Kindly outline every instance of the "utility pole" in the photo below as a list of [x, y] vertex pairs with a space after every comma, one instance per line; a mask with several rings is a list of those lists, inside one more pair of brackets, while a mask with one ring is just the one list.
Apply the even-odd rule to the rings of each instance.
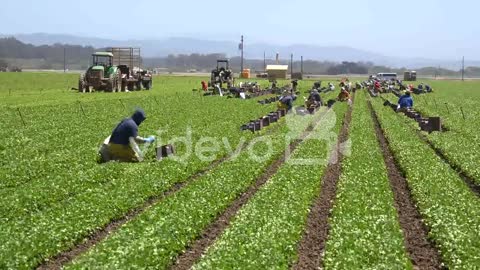
[[244, 68], [244, 38], [242, 34], [241, 39], [240, 47], [241, 51], [241, 68], [240, 73], [242, 73]]
[[264, 72], [266, 72], [266, 54], [264, 50], [263, 59]]
[[291, 58], [290, 61], [291, 59], [290, 63], [291, 69], [290, 68], [291, 78], [293, 78], [293, 54], [291, 54]]
[[64, 45], [64, 73], [66, 73], [66, 48]]
[[303, 78], [304, 69], [303, 68], [303, 56], [301, 56], [301, 72]]
[[462, 81], [464, 81], [464, 80], [465, 66], [464, 68], [465, 60], [464, 62], [465, 59], [463, 55], [462, 60]]

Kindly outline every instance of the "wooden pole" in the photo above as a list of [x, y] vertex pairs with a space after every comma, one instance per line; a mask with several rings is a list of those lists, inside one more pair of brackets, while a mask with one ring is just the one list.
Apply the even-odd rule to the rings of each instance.
[[241, 43], [240, 47], [241, 51], [241, 68], [240, 73], [242, 73], [244, 68], [244, 38], [242, 34], [241, 39]]
[[264, 52], [263, 59], [264, 57], [263, 61], [264, 69], [264, 74], [266, 71], [266, 55], [264, 50]]
[[293, 79], [293, 54], [291, 54], [291, 58], [290, 61], [291, 59], [290, 64], [291, 68], [290, 71], [291, 75], [291, 79]]
[[301, 56], [301, 72], [303, 78], [304, 69], [303, 64], [303, 56]]
[[64, 73], [66, 73], [66, 47], [64, 47]]

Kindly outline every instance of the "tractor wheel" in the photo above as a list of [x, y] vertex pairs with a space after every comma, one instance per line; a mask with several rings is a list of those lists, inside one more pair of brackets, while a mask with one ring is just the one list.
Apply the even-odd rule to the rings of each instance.
[[139, 91], [142, 90], [142, 82], [141, 81], [137, 81], [135, 84], [135, 90]]
[[114, 90], [115, 84], [115, 79], [111, 78], [107, 83], [107, 85], [105, 89], [105, 92], [112, 92]]
[[121, 80], [121, 92], [125, 92], [126, 90], [127, 83], [123, 80]]

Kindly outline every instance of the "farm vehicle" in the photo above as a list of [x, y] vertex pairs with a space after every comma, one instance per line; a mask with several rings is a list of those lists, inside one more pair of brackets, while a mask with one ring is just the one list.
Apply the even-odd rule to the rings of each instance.
[[92, 90], [99, 91], [113, 92], [139, 90], [145, 89], [148, 90], [152, 87], [152, 77], [151, 72], [140, 68], [141, 65], [140, 48], [111, 48], [105, 52], [97, 52], [92, 55], [93, 65], [89, 67], [85, 73], [80, 76], [78, 87], [78, 92], [91, 92]]
[[0, 67], [0, 72], [22, 72], [22, 69], [18, 67], [9, 67], [11, 68], [5, 67]]
[[[211, 70], [211, 77], [209, 82], [209, 86], [213, 92], [213, 94], [221, 94], [222, 90], [231, 88], [233, 85], [233, 73], [229, 66], [229, 60], [223, 59], [221, 60], [217, 60], [217, 64], [216, 69]], [[224, 84], [226, 84], [227, 88], [223, 88]]]

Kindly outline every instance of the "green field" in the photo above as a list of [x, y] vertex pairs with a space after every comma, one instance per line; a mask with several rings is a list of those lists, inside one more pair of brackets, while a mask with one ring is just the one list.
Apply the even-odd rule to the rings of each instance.
[[[277, 109], [275, 103], [259, 105], [260, 97], [244, 100], [215, 96], [204, 96], [199, 92], [201, 77], [156, 76], [152, 90], [123, 93], [80, 93], [70, 89], [77, 86], [78, 75], [43, 73], [0, 73], [0, 161], [0, 269], [28, 269], [51, 266], [79, 269], [159, 269], [178, 268], [185, 257], [193, 269], [278, 269], [299, 268], [305, 255], [300, 243], [308, 240], [307, 225], [316, 211], [314, 201], [321, 199], [333, 160], [341, 163], [332, 195], [332, 205], [323, 221], [328, 225], [328, 233], [319, 237], [322, 245], [316, 267], [330, 269], [423, 269], [425, 261], [414, 259], [423, 256], [405, 236], [410, 233], [401, 222], [403, 205], [396, 202], [397, 191], [390, 182], [389, 163], [400, 171], [418, 215], [411, 218], [423, 225], [424, 239], [438, 255], [439, 264], [450, 269], [477, 269], [480, 265], [480, 210], [479, 206], [480, 166], [480, 81], [427, 81], [436, 91], [420, 96], [414, 95], [414, 107], [425, 116], [441, 116], [446, 132], [421, 133], [415, 121], [384, 106], [382, 98], [372, 98], [363, 90], [356, 92], [352, 107], [338, 101], [331, 110], [324, 106], [313, 116], [290, 115], [256, 133], [240, 130], [241, 125]], [[146, 149], [146, 161], [139, 163], [97, 163], [97, 152], [100, 145], [120, 120], [129, 116], [138, 106], [145, 110], [148, 119], [140, 126], [140, 136], [156, 135], [158, 146], [172, 142], [176, 148], [175, 157], [156, 162], [154, 147]], [[385, 161], [375, 130], [377, 119], [395, 161]], [[300, 105], [314, 81], [305, 79], [298, 84], [301, 94], [295, 104]], [[225, 214], [231, 212], [230, 220], [213, 234], [207, 233]], [[335, 98], [338, 92], [338, 78], [321, 78], [323, 82], [336, 82], [337, 91], [321, 95], [324, 100]], [[211, 240], [194, 256], [192, 249], [209, 234]], [[348, 126], [348, 141], [339, 141], [339, 136]], [[396, 102], [397, 97], [386, 93], [383, 98]], [[292, 147], [290, 159], [284, 160], [284, 152]], [[232, 210], [243, 196], [245, 201]], [[199, 156], [201, 146], [207, 149]], [[340, 151], [344, 159], [336, 158]]]

